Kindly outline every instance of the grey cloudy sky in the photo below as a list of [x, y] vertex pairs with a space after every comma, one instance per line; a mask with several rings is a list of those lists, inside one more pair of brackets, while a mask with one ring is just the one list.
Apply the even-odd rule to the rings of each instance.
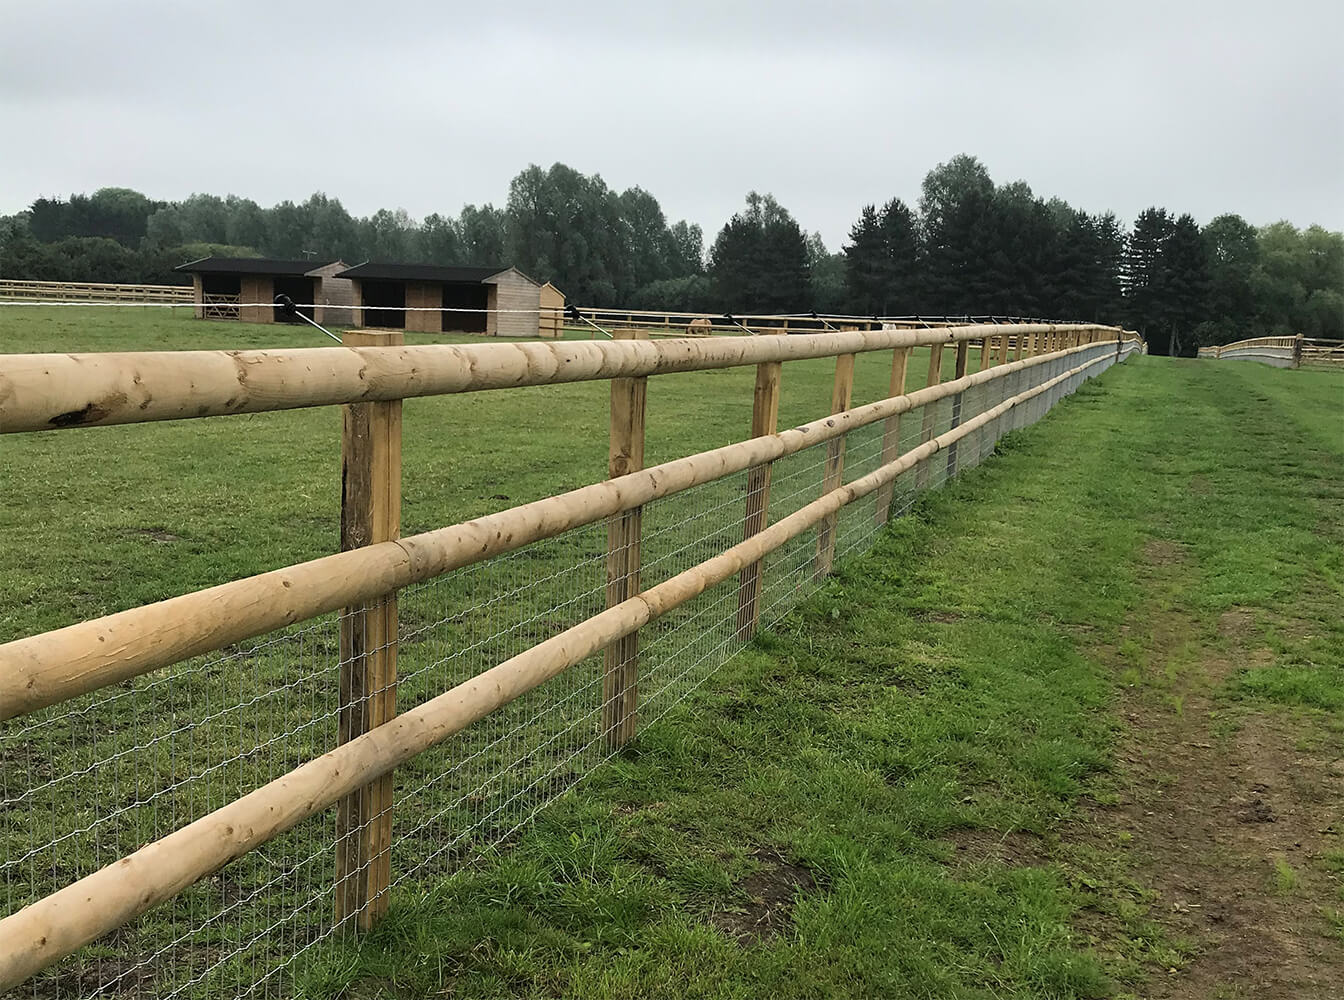
[[35, 198], [118, 184], [171, 200], [197, 191], [248, 196], [265, 205], [323, 190], [360, 215], [382, 207], [455, 214], [465, 202], [503, 204], [509, 180], [526, 164], [562, 161], [619, 189], [639, 184], [657, 196], [669, 218], [700, 222], [710, 239], [751, 188], [772, 192], [804, 225], [837, 247], [862, 204], [899, 196], [914, 204], [925, 171], [961, 151], [977, 154], [1000, 183], [1024, 178], [1037, 193], [1131, 218], [1150, 203], [1192, 213], [1201, 221], [1232, 210], [1260, 225], [1280, 218], [1344, 229], [1344, 5], [1337, 1], [1163, 2], [902, 3], [806, 2], [552, 3], [316, 2], [0, 2], [0, 213], [15, 212]]

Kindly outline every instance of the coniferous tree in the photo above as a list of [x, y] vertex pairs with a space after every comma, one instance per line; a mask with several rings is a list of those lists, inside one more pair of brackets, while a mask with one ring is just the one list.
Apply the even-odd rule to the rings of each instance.
[[1174, 222], [1165, 209], [1153, 207], [1140, 213], [1126, 243], [1123, 273], [1124, 288], [1129, 321], [1149, 343], [1151, 354], [1168, 354], [1170, 337], [1165, 311], [1169, 296], [1165, 262], [1165, 249], [1174, 228]]
[[988, 296], [988, 247], [995, 187], [985, 167], [974, 157], [962, 154], [935, 168], [924, 179], [920, 201], [923, 239], [922, 283], [924, 295], [923, 312], [947, 315], [961, 315], [981, 311]]
[[711, 250], [709, 270], [715, 300], [730, 311], [749, 313], [793, 312], [810, 309], [809, 257], [806, 237], [792, 216], [769, 193], [763, 196], [753, 191], [747, 195], [747, 210], [734, 215], [719, 233]]
[[881, 294], [875, 299], [873, 312], [878, 315], [908, 314], [915, 312], [920, 295], [918, 277], [919, 231], [916, 216], [901, 199], [892, 199], [883, 208], [879, 218], [883, 253], [881, 271]]
[[862, 208], [858, 219], [850, 229], [849, 242], [842, 247], [845, 265], [845, 286], [851, 308], [862, 314], [880, 314], [884, 312], [882, 261], [885, 254], [885, 239], [875, 205], [869, 204]]
[[1169, 351], [1174, 356], [1194, 356], [1198, 345], [1195, 330], [1206, 319], [1209, 285], [1207, 251], [1197, 223], [1186, 213], [1175, 220], [1164, 250], [1163, 262], [1166, 273], [1165, 319], [1169, 333]]

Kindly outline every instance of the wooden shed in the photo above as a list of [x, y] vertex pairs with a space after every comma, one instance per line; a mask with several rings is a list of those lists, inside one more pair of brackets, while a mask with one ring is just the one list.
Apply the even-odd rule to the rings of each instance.
[[339, 272], [335, 276], [353, 283], [353, 323], [368, 328], [387, 328], [426, 333], [460, 332], [520, 338], [537, 337], [542, 285], [513, 267], [477, 266], [449, 266], [368, 262]]
[[237, 258], [207, 257], [178, 266], [175, 270], [192, 274], [196, 317], [259, 323], [284, 321], [283, 313], [272, 304], [276, 296], [283, 294], [300, 306], [300, 311], [320, 323], [352, 325], [353, 284], [337, 274], [347, 268], [343, 261], [287, 260], [264, 258]]

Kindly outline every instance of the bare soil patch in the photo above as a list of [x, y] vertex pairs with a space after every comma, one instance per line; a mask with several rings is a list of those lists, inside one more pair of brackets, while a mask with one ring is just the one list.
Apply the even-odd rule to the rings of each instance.
[[1162, 539], [1153, 539], [1145, 543], [1142, 552], [1143, 560], [1151, 566], [1163, 566], [1181, 563], [1187, 559], [1187, 551], [1184, 545], [1174, 541]]
[[[1324, 852], [1343, 848], [1344, 771], [1338, 758], [1302, 751], [1304, 723], [1272, 707], [1240, 713], [1231, 733], [1212, 697], [1214, 687], [1228, 676], [1231, 662], [1263, 661], [1266, 650], [1241, 650], [1231, 660], [1210, 650], [1182, 677], [1179, 699], [1140, 685], [1128, 690], [1123, 708], [1131, 727], [1121, 755], [1125, 785], [1119, 804], [1096, 810], [1101, 826], [1129, 833], [1138, 856], [1140, 879], [1159, 896], [1157, 908], [1173, 933], [1193, 943], [1195, 958], [1181, 970], [1153, 977], [1146, 997], [1186, 1000], [1264, 996], [1309, 1000], [1344, 997], [1344, 948], [1331, 933], [1325, 913], [1339, 904], [1335, 881], [1320, 862]], [[1160, 672], [1166, 638], [1197, 636], [1198, 622], [1173, 620], [1147, 623], [1154, 641], [1152, 668]], [[1248, 638], [1254, 616], [1246, 609], [1234, 609], [1221, 616], [1217, 632], [1232, 639]]]
[[731, 908], [714, 912], [708, 919], [713, 926], [742, 943], [770, 940], [784, 933], [791, 926], [793, 909], [800, 894], [817, 890], [818, 882], [808, 869], [789, 862], [779, 855], [768, 851], [758, 851], [752, 856], [762, 867], [738, 883], [739, 899]]
[[134, 529], [132, 533], [138, 535], [148, 538], [157, 543], [164, 544], [181, 541], [181, 536], [167, 530], [161, 527], [153, 528], [140, 528]]
[[1256, 618], [1254, 613], [1251, 609], [1236, 607], [1222, 613], [1218, 622], [1218, 631], [1220, 635], [1234, 639], [1244, 639], [1254, 629]]
[[955, 852], [952, 862], [956, 867], [963, 869], [974, 869], [989, 863], [995, 863], [1026, 867], [1046, 865], [1050, 860], [1050, 853], [1040, 837], [1027, 831], [1011, 831], [1005, 834], [995, 830], [975, 829], [962, 829], [953, 832], [947, 837]]

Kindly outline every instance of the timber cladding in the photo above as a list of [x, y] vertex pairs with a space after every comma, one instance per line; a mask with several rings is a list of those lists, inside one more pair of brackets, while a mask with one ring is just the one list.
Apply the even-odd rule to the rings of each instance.
[[437, 311], [442, 306], [443, 294], [443, 286], [437, 283], [417, 281], [407, 281], [405, 289], [405, 329], [410, 332], [431, 333], [440, 332], [443, 328], [443, 314]]
[[[538, 337], [541, 288], [537, 283], [512, 267], [486, 280], [497, 290], [492, 296], [491, 308], [503, 311], [490, 313], [486, 333], [495, 336], [514, 338]], [[526, 312], [511, 312], [507, 310], [526, 310]]]
[[269, 275], [242, 275], [240, 285], [240, 292], [242, 305], [239, 318], [244, 322], [257, 323], [270, 323], [274, 321], [274, 309], [271, 304], [274, 298], [274, 279]]
[[345, 269], [345, 264], [339, 260], [309, 272], [314, 279], [314, 302], [317, 322], [336, 326], [353, 326], [354, 284], [350, 279], [336, 277], [337, 272]]

